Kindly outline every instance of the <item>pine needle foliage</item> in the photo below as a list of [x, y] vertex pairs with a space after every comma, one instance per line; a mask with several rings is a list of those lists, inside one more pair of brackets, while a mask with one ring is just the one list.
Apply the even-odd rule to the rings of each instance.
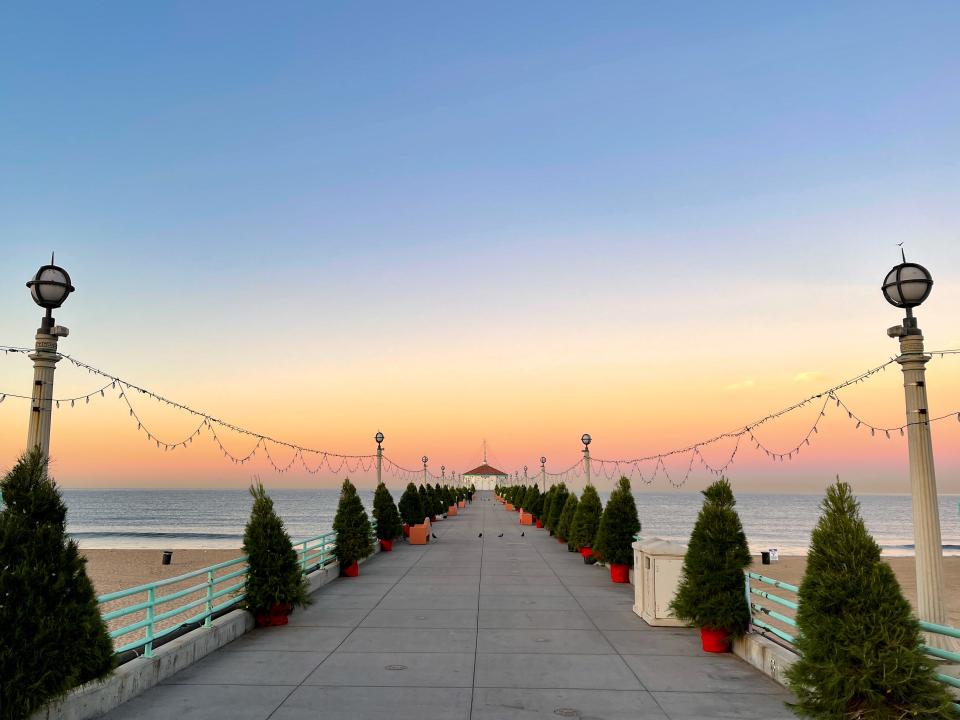
[[243, 550], [248, 557], [248, 571], [245, 582], [244, 606], [255, 615], [269, 612], [274, 605], [286, 603], [296, 606], [302, 606], [308, 604], [307, 584], [301, 570], [298, 558], [282, 520], [276, 512], [272, 500], [267, 494], [262, 483], [257, 479], [249, 489], [253, 502], [251, 513], [244, 531]]
[[377, 538], [381, 540], [392, 540], [402, 534], [402, 524], [401, 517], [392, 495], [384, 483], [380, 482], [376, 488], [374, 494], [373, 513], [376, 524]]
[[532, 485], [527, 488], [522, 500], [521, 505], [524, 511], [532, 514], [532, 510], [540, 495], [539, 490], [536, 485]]
[[333, 529], [336, 533], [335, 554], [342, 568], [371, 555], [374, 550], [371, 528], [367, 513], [355, 488], [348, 478], [342, 484], [338, 507], [333, 524]]
[[563, 540], [569, 541], [571, 536], [571, 529], [578, 505], [578, 499], [575, 493], [571, 492], [568, 495], [561, 513], [556, 532], [556, 535]]
[[722, 478], [703, 491], [704, 501], [691, 535], [684, 561], [680, 584], [672, 606], [677, 617], [701, 628], [726, 630], [733, 636], [742, 635], [748, 626], [750, 614], [744, 591], [744, 570], [750, 565], [751, 557], [740, 519], [734, 508], [736, 502], [728, 479]]
[[563, 482], [556, 486], [553, 497], [550, 509], [545, 521], [546, 527], [557, 536], [561, 537], [559, 530], [561, 517], [569, 495], [569, 491]]
[[596, 490], [592, 484], [587, 484], [579, 502], [572, 522], [571, 535], [568, 539], [576, 549], [591, 548], [597, 531], [602, 513], [602, 505]]
[[813, 532], [805, 574], [799, 589], [798, 636], [796, 646], [801, 658], [788, 670], [788, 679], [798, 702], [792, 707], [799, 716], [818, 719], [839, 718], [874, 720], [956, 718], [944, 687], [935, 680], [933, 666], [920, 649], [921, 638], [919, 626], [890, 566], [881, 560], [879, 546], [868, 533], [849, 485], [838, 481], [828, 489], [821, 506], [822, 514]]
[[407, 486], [401, 497], [399, 504], [399, 511], [404, 523], [411, 526], [422, 523], [425, 517], [425, 513], [423, 509], [420, 496], [415, 485], [411, 482]]
[[5, 505], [0, 514], [0, 719], [15, 720], [28, 717], [46, 703], [79, 685], [108, 674], [114, 665], [112, 644], [99, 611], [95, 593], [76, 543], [66, 536], [66, 508], [54, 481], [48, 477], [46, 457], [37, 448], [23, 456], [0, 483]]
[[595, 551], [605, 563], [633, 565], [634, 555], [632, 544], [641, 527], [634, 498], [631, 491], [630, 480], [622, 475], [616, 487], [612, 492], [605, 507], [594, 543]]

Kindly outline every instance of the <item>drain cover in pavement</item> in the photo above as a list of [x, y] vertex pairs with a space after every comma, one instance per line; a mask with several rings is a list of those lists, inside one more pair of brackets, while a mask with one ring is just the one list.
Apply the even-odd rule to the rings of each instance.
[[396, 671], [408, 669], [406, 665], [398, 664], [386, 665], [385, 670]]
[[580, 711], [576, 709], [572, 708], [558, 708], [554, 710], [554, 714], [563, 717], [580, 717]]

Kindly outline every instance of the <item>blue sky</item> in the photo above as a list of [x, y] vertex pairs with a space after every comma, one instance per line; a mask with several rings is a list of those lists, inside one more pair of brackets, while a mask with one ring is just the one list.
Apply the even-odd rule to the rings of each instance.
[[[715, 353], [722, 358], [715, 385], [725, 388], [759, 372], [758, 349], [776, 349], [762, 364], [783, 364], [783, 344], [818, 336], [855, 372], [893, 349], [881, 330], [898, 319], [877, 297], [877, 286], [904, 239], [911, 257], [932, 266], [938, 285], [927, 315], [930, 338], [941, 345], [960, 338], [951, 320], [959, 292], [957, 225], [960, 213], [960, 52], [956, 38], [960, 9], [955, 3], [329, 3], [206, 3], [9, 4], [0, 11], [0, 226], [4, 256], [0, 277], [0, 332], [7, 343], [29, 343], [33, 311], [21, 284], [54, 247], [80, 290], [60, 315], [72, 327], [71, 352], [172, 385], [184, 368], [218, 377], [227, 356], [230, 376], [252, 384], [287, 367], [288, 360], [251, 359], [251, 347], [276, 347], [296, 338], [312, 351], [364, 364], [389, 348], [394, 382], [403, 382], [405, 356], [418, 367], [434, 361], [441, 375], [478, 344], [496, 345], [522, 374], [537, 352], [558, 363], [573, 341], [626, 356], [638, 348], [608, 343], [611, 336], [645, 336], [654, 324], [682, 354]], [[804, 342], [784, 377], [813, 369], [826, 348]], [[718, 327], [750, 327], [757, 346], [727, 348]], [[577, 382], [589, 367], [571, 359], [556, 381]], [[845, 322], [822, 323], [840, 302]], [[140, 328], [136, 342], [120, 339], [133, 327]]]

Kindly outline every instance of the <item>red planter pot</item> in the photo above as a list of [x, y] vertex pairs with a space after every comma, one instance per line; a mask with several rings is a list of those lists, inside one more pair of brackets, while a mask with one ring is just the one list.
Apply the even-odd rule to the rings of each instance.
[[537, 519], [536, 522], [535, 527], [539, 529], [542, 529], [543, 527], [542, 521], [539, 519]]
[[625, 563], [610, 563], [610, 572], [612, 583], [629, 583], [629, 565]]
[[404, 523], [403, 528], [403, 535], [405, 538], [409, 538], [410, 534], [410, 525]]
[[584, 559], [591, 558], [593, 555], [591, 547], [581, 547], [579, 551], [581, 555]]
[[359, 573], [359, 566], [357, 561], [355, 561], [350, 564], [342, 568], [342, 575], [346, 577], [357, 577]]
[[381, 551], [388, 552], [392, 551], [393, 547], [393, 540], [380, 539], [380, 543]]
[[702, 648], [705, 652], [718, 653], [725, 653], [730, 651], [730, 640], [729, 633], [726, 629], [701, 628], [701, 636]]
[[276, 603], [268, 612], [255, 615], [256, 626], [261, 627], [279, 626], [287, 624], [289, 615], [292, 610], [292, 605], [289, 603]]
[[565, 539], [557, 537], [556, 540], [557, 538], [558, 543], [565, 544], [567, 541]]

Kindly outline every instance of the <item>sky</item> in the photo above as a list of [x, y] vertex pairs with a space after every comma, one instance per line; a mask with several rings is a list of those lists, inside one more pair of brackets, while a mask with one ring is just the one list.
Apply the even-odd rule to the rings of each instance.
[[[478, 463], [484, 438], [502, 469], [562, 470], [579, 459], [581, 433], [590, 432], [596, 458], [630, 458], [668, 451], [738, 427], [888, 360], [897, 350], [884, 331], [902, 318], [878, 290], [900, 249], [934, 273], [932, 296], [917, 312], [929, 349], [960, 348], [960, 93], [959, 7], [954, 3], [508, 3], [103, 3], [5, 4], [0, 14], [0, 344], [29, 346], [41, 315], [23, 285], [54, 249], [77, 289], [55, 316], [72, 331], [60, 350], [166, 396], [260, 433], [335, 452], [369, 454], [381, 429], [386, 454], [401, 465], [463, 471]], [[146, 440], [120, 400], [112, 396], [54, 411], [51, 453], [55, 477], [64, 487], [244, 487], [255, 473], [275, 487], [336, 486], [344, 472], [275, 474], [261, 459], [235, 467], [208, 438], [167, 454]], [[858, 430], [843, 413], [829, 413], [809, 446], [792, 462], [775, 462], [745, 446], [728, 472], [737, 490], [817, 493], [838, 474], [860, 492], [909, 492], [906, 444]], [[905, 421], [897, 366], [841, 395], [872, 424], [897, 427]], [[929, 364], [930, 413], [960, 411], [960, 356], [945, 356]], [[960, 493], [960, 423], [950, 419], [933, 428], [940, 491]], [[8, 468], [23, 449], [29, 403], [9, 397], [0, 406], [0, 466]], [[134, 398], [138, 414], [159, 438], [182, 438], [197, 420], [145, 398]], [[811, 405], [757, 431], [774, 448], [795, 447], [819, 411]], [[29, 393], [32, 374], [26, 357], [0, 355], [0, 393]], [[55, 396], [81, 395], [100, 386], [95, 377], [60, 363]], [[713, 478], [696, 463], [682, 490], [699, 490]], [[244, 455], [252, 440], [224, 433], [224, 444]], [[674, 478], [685, 474], [689, 455], [665, 461]], [[711, 463], [733, 450], [719, 444], [702, 450]], [[648, 488], [672, 489], [661, 473]]]

